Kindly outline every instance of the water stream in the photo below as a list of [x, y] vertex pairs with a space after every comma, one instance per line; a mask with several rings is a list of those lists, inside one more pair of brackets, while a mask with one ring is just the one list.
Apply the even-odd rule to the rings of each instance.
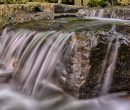
[[[113, 77], [117, 68], [117, 62], [119, 54], [119, 51], [122, 45], [129, 46], [129, 35], [124, 35], [119, 32], [118, 33], [115, 25], [111, 25], [111, 27], [108, 31], [104, 30], [100, 30], [102, 33], [99, 32], [99, 30], [95, 32], [95, 29], [92, 33], [92, 28], [78, 34], [73, 29], [69, 31], [61, 30], [63, 31], [51, 30], [38, 31], [23, 29], [12, 29], [8, 28], [4, 29], [0, 37], [0, 79], [2, 83], [0, 85], [0, 109], [3, 110], [50, 110], [86, 110], [86, 109], [91, 110], [129, 110], [130, 106], [130, 101], [126, 99], [117, 97], [126, 95], [125, 93], [109, 95], [109, 92], [112, 87]], [[106, 39], [107, 45], [106, 53], [101, 65], [100, 76], [99, 74], [98, 80], [100, 87], [100, 94], [101, 96], [94, 99], [90, 99], [80, 100], [69, 95], [62, 87], [65, 83], [61, 84], [59, 79], [64, 79], [64, 81], [68, 81], [70, 83], [67, 77], [73, 77], [76, 83], [77, 76], [83, 77], [81, 76], [83, 75], [76, 71], [82, 71], [82, 68], [89, 67], [89, 65], [91, 70], [91, 61], [89, 55], [91, 55], [91, 49], [95, 48], [99, 42], [98, 33]], [[102, 17], [105, 10], [100, 10], [98, 16]], [[93, 9], [90, 16], [95, 17], [96, 13]], [[69, 75], [66, 71], [73, 71], [70, 76]], [[98, 23], [100, 22], [91, 21], [93, 25], [93, 23]], [[71, 58], [68, 60], [64, 61], [65, 58]], [[85, 46], [80, 46], [83, 42]], [[91, 74], [89, 70], [86, 74]], [[70, 62], [72, 58], [75, 61]], [[74, 52], [78, 55], [74, 56]], [[84, 61], [82, 57], [86, 57]], [[64, 65], [66, 64], [71, 64], [68, 66]], [[58, 71], [57, 73], [57, 67], [59, 66]], [[76, 87], [80, 87], [77, 84]], [[73, 62], [78, 62], [76, 64]], [[85, 36], [83, 40], [83, 36]], [[86, 64], [87, 66], [83, 66]], [[86, 53], [88, 54], [81, 54]], [[83, 24], [84, 29], [85, 28]]]
[[117, 7], [119, 8], [114, 8], [110, 7], [112, 8], [100, 8], [90, 9], [92, 8], [88, 9], [80, 9], [77, 14], [77, 16], [84, 17], [82, 18], [89, 19], [99, 20], [114, 21], [125, 22], [129, 22], [130, 17], [129, 16], [130, 11], [129, 9], [121, 8]]
[[[104, 80], [102, 89], [101, 94], [102, 95], [107, 94], [109, 91], [110, 90], [113, 78], [113, 74], [115, 69], [116, 69], [116, 63], [118, 55], [120, 44], [119, 40], [120, 36], [119, 38], [120, 35], [118, 33], [115, 33], [115, 32], [117, 30], [113, 29], [111, 30], [114, 32], [113, 34], [112, 38], [110, 38], [110, 41], [108, 45], [106, 56], [104, 60], [102, 68], [102, 73], [100, 74], [104, 75], [104, 74], [106, 75]], [[115, 27], [116, 26], [112, 27], [115, 28]], [[114, 33], [116, 34], [114, 35]], [[114, 41], [114, 45], [113, 43]], [[108, 63], [110, 64], [107, 64]]]
[[[1, 51], [1, 55], [0, 62], [7, 67], [7, 69], [11, 70], [15, 73], [13, 75], [15, 79], [19, 82], [22, 90], [21, 90], [30, 95], [35, 93], [38, 83], [45, 79], [47, 80], [52, 79], [51, 77], [53, 76], [54, 70], [61, 57], [65, 47], [65, 43], [72, 37], [74, 36], [74, 33], [67, 33], [51, 31], [44, 32], [40, 32], [38, 33], [34, 31], [24, 30], [18, 30], [20, 31], [12, 32], [13, 31], [6, 32], [6, 34], [5, 36], [5, 32], [3, 32], [2, 37], [4, 36], [2, 45], [3, 47]], [[7, 31], [9, 30], [4, 30]]]

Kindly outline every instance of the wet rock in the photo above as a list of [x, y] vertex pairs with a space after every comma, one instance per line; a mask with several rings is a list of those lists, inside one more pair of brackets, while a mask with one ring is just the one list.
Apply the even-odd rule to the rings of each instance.
[[[109, 36], [109, 37], [107, 37], [99, 35], [98, 40], [98, 44], [94, 47], [91, 50], [90, 60], [90, 64], [91, 66], [90, 71], [86, 78], [85, 83], [81, 86], [80, 91], [80, 98], [89, 98], [96, 97], [100, 95], [101, 95], [102, 86], [104, 81], [105, 76], [106, 78], [105, 71], [102, 75], [102, 68], [103, 64], [106, 54], [108, 46], [108, 41], [111, 36], [116, 37], [122, 36], [122, 38], [125, 39], [127, 38], [128, 41], [129, 37], [130, 36], [124, 37], [129, 33], [125, 33], [125, 35], [123, 31], [123, 36], [122, 35], [122, 33], [118, 33], [115, 31], [108, 31], [111, 33], [107, 33], [107, 36]], [[117, 58], [116, 66], [114, 71], [111, 75], [113, 74], [112, 83], [111, 87], [109, 92], [129, 91], [130, 91], [130, 87], [129, 89], [130, 83], [128, 81], [130, 80], [129, 77], [129, 57], [129, 44], [123, 43], [119, 41], [120, 43], [119, 52]], [[109, 59], [107, 63], [109, 63], [111, 62], [111, 58], [107, 58]], [[100, 41], [103, 40], [105, 41], [102, 42]], [[107, 64], [106, 69], [109, 64]], [[103, 38], [107, 38], [107, 39], [104, 40], [105, 39]], [[111, 54], [113, 53], [108, 53]], [[109, 80], [111, 80], [110, 78]]]
[[[129, 36], [128, 31], [126, 30], [121, 30], [122, 26], [120, 26], [121, 25], [117, 26], [117, 32], [113, 27], [112, 30], [107, 31], [103, 31], [95, 32], [97, 31], [89, 32], [80, 32], [80, 33], [76, 35], [76, 44], [73, 50], [69, 53], [70, 50], [66, 50], [60, 63], [59, 67], [64, 67], [59, 71], [61, 75], [62, 74], [63, 74], [60, 80], [61, 86], [64, 90], [66, 92], [71, 95], [75, 97], [84, 98], [90, 98], [99, 96], [101, 93], [102, 88], [105, 76], [104, 74], [102, 75], [103, 60], [104, 61], [106, 55], [109, 42], [112, 37], [116, 38], [116, 37], [120, 39], [119, 42], [120, 43], [119, 54], [118, 59], [117, 57], [116, 69], [113, 74], [114, 74], [114, 77], [112, 82], [112, 86], [109, 92], [130, 91], [129, 86], [129, 65], [129, 40], [128, 42]], [[70, 40], [69, 44], [67, 45], [71, 45], [74, 41], [75, 40]], [[109, 59], [107, 63], [110, 63]]]
[[[118, 25], [116, 31], [114, 28], [106, 30], [106, 26], [104, 30], [98, 29], [99, 25], [96, 25], [91, 27], [91, 31], [89, 30], [77, 32], [75, 36], [70, 39], [69, 40], [65, 45], [64, 48], [63, 55], [54, 73], [58, 73], [58, 77], [56, 76], [52, 78], [56, 79], [55, 78], [60, 82], [59, 86], [62, 87], [65, 92], [73, 96], [83, 98], [90, 98], [99, 96], [101, 91], [102, 85], [104, 81], [104, 73], [102, 76], [102, 71], [101, 73], [104, 57], [105, 59], [107, 49], [109, 42], [112, 37], [120, 39], [119, 40], [120, 45], [118, 59], [117, 57], [116, 69], [114, 72], [114, 78], [111, 89], [109, 92], [116, 92], [126, 90], [124, 91], [129, 91], [130, 87], [129, 80], [129, 50], [129, 26]], [[111, 61], [112, 60], [108, 58], [108, 66]], [[126, 30], [122, 30], [122, 27], [125, 27]], [[99, 26], [103, 28], [105, 26]], [[107, 69], [107, 66], [105, 66], [105, 69]], [[115, 40], [113, 40], [114, 44]]]
[[[95, 45], [96, 45], [96, 38], [95, 36], [91, 36], [90, 38], [90, 33], [88, 32], [83, 32], [77, 35], [75, 41], [76, 39], [76, 44], [73, 51], [72, 51], [70, 55], [67, 55], [70, 57], [65, 57], [65, 56], [64, 54], [63, 59], [61, 63], [64, 64], [65, 70], [67, 75], [65, 77], [64, 75], [65, 83], [61, 78], [61, 82], [63, 86], [63, 88], [67, 93], [73, 95], [71, 96], [79, 97], [80, 91], [79, 91], [82, 84], [84, 83], [85, 79], [89, 73], [91, 65], [90, 64], [90, 58], [89, 60], [91, 48]], [[95, 44], [92, 43], [95, 42]], [[91, 44], [90, 42], [91, 40]], [[71, 42], [70, 43], [71, 45]]]

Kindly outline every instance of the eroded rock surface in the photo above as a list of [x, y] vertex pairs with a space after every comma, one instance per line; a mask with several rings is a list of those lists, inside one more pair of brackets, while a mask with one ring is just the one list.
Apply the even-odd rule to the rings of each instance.
[[82, 32], [78, 34], [77, 33], [76, 38], [72, 39], [72, 41], [70, 41], [70, 46], [71, 44], [71, 42], [75, 42], [75, 45], [72, 50], [68, 50], [70, 51], [64, 53], [63, 59], [62, 62], [62, 66], [64, 63], [64, 71], [62, 71], [63, 77], [62, 75], [61, 82], [62, 84], [63, 82], [63, 87], [65, 91], [74, 96], [79, 97], [79, 89], [81, 85], [85, 82], [86, 78], [89, 73], [91, 65], [90, 64], [90, 58], [91, 48], [95, 46], [97, 44], [97, 40], [93, 32]]
[[[58, 22], [55, 21], [55, 22], [52, 23], [51, 21], [51, 25], [47, 27], [51, 27], [53, 25], [55, 26], [55, 23], [58, 24], [60, 23], [61, 25], [64, 24], [62, 28], [64, 28], [65, 25], [67, 26], [69, 25], [70, 27], [68, 29], [67, 32], [70, 31], [74, 31], [74, 30], [71, 30], [72, 28], [73, 27], [75, 29], [74, 37], [71, 38], [67, 43], [66, 42], [63, 50], [63, 54], [61, 59], [61, 61], [59, 61], [58, 65], [55, 70], [54, 73], [59, 73], [60, 74], [60, 78], [57, 78], [60, 81], [60, 87], [62, 87], [66, 93], [67, 92], [69, 94], [76, 97], [80, 97], [80, 98], [92, 98], [92, 97], [97, 97], [98, 95], [100, 95], [102, 84], [104, 82], [104, 77], [105, 77], [104, 73], [103, 74], [101, 70], [102, 70], [103, 61], [104, 61], [107, 52], [108, 44], [109, 44], [110, 38], [114, 37], [114, 39], [117, 38], [119, 39], [120, 47], [119, 47], [118, 57], [117, 56], [116, 69], [114, 70], [113, 75], [112, 86], [109, 92], [130, 91], [129, 89], [129, 42], [127, 42], [127, 40], [129, 41], [129, 35], [130, 35], [129, 27], [130, 28], [128, 24], [115, 24], [116, 25], [116, 30], [113, 30], [111, 28], [114, 26], [112, 24], [100, 23], [100, 22], [93, 21], [88, 22], [88, 21], [78, 21], [77, 19], [74, 19], [74, 22], [72, 22], [71, 20], [66, 21], [62, 22], [62, 23]], [[107, 61], [108, 61], [107, 65], [105, 66], [105, 71], [106, 71], [107, 67], [110, 64], [111, 61], [111, 58], [108, 57]], [[115, 40], [113, 40], [113, 46], [115, 42]], [[73, 24], [71, 28], [70, 23]], [[81, 26], [82, 22], [84, 25]], [[77, 27], [77, 29], [75, 29], [75, 27]], [[86, 26], [86, 24], [89, 24]], [[122, 28], [125, 30], [122, 30]], [[29, 32], [32, 32], [32, 31], [29, 31]], [[41, 23], [39, 25], [41, 25]], [[54, 29], [55, 27], [53, 27]], [[112, 53], [110, 53], [111, 55]]]

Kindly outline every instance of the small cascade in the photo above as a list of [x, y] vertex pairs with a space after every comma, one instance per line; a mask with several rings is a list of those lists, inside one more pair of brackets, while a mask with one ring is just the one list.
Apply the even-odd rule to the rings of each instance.
[[101, 17], [101, 19], [104, 15], [104, 11], [106, 10], [102, 9], [96, 10], [97, 9], [93, 9], [91, 10], [79, 10], [79, 13], [85, 14], [86, 17]]
[[128, 45], [128, 41], [129, 42], [127, 38], [126, 38], [121, 34], [117, 32], [116, 31], [116, 27], [115, 25], [111, 28], [113, 29], [109, 32], [111, 33], [107, 33], [108, 38], [110, 37], [108, 46], [105, 59], [104, 59], [102, 67], [101, 75], [100, 79], [101, 78], [104, 76], [105, 76], [104, 79], [102, 86], [103, 85], [101, 92], [101, 95], [105, 95], [105, 94], [109, 93], [109, 91], [111, 88], [111, 86], [113, 78], [113, 74], [116, 69], [116, 64], [118, 56], [120, 46], [123, 42], [126, 45]]
[[[109, 91], [111, 86], [113, 73], [115, 69], [118, 52], [119, 46], [120, 45], [119, 42], [118, 35], [117, 37], [113, 36], [112, 35], [112, 39], [111, 37], [109, 44], [108, 45], [106, 56], [104, 60], [101, 74], [104, 75], [105, 74], [106, 75], [104, 79], [103, 85], [101, 93], [101, 95], [107, 94]], [[115, 31], [115, 30], [116, 29], [112, 30]], [[114, 41], [114, 46], [113, 44]], [[106, 68], [107, 65], [107, 70]], [[107, 64], [108, 63], [110, 64]]]
[[93, 9], [89, 8], [91, 9], [81, 9], [77, 12], [77, 16], [82, 17], [87, 19], [92, 18], [96, 18], [97, 19], [101, 18], [104, 19], [102, 18], [107, 19], [108, 17], [110, 21], [110, 19], [116, 20], [114, 19], [121, 20], [129, 20], [130, 18], [129, 13], [130, 15], [130, 10], [129, 9], [125, 9], [113, 8], [102, 8], [104, 9], [97, 8]]
[[[15, 31], [8, 31], [8, 29], [5, 29], [2, 34], [1, 36], [2, 40], [2, 46], [0, 56], [1, 54], [0, 61], [1, 63], [7, 67], [9, 67], [7, 69], [14, 71], [14, 74], [13, 74], [15, 81], [16, 79], [19, 83], [21, 90], [26, 93], [31, 95], [35, 94], [36, 91], [39, 83], [43, 80], [50, 80], [53, 82], [52, 80], [53, 74], [55, 70], [56, 66], [60, 60], [61, 57], [63, 52], [65, 51], [65, 45], [68, 40], [75, 35], [72, 31], [72, 33], [58, 32], [52, 31], [42, 32], [38, 32], [26, 30], [20, 30], [13, 32]], [[74, 45], [75, 44], [71, 45], [74, 46]]]
[[[111, 62], [110, 64], [107, 68], [105, 74], [106, 74], [103, 84], [102, 93], [100, 94], [107, 94], [109, 91], [111, 86], [113, 75], [113, 73], [115, 69], [118, 52], [119, 46], [119, 41], [120, 40], [116, 39], [115, 44], [114, 43], [113, 47], [110, 46], [112, 46], [111, 43], [112, 45], [112, 40], [110, 43], [108, 47], [109, 47], [113, 48], [112, 49], [111, 54], [113, 55], [110, 56], [111, 60], [110, 58]], [[106, 58], [105, 59], [105, 63], [104, 64], [106, 64], [106, 61], [108, 56], [109, 50], [110, 52], [109, 48], [108, 48]], [[104, 66], [106, 65], [102, 65]]]

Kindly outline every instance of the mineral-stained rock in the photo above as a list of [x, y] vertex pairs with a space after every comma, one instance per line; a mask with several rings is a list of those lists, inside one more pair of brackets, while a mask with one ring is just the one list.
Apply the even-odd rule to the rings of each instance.
[[[91, 37], [89, 32], [83, 32], [77, 35], [75, 41], [76, 39], [76, 43], [74, 48], [70, 54], [68, 54], [68, 52], [64, 54], [63, 59], [61, 63], [62, 63], [63, 66], [64, 64], [64, 71], [61, 71], [63, 72], [61, 73], [66, 75], [62, 76], [61, 80], [60, 80], [63, 86], [63, 89], [68, 93], [76, 97], [79, 97], [79, 90], [81, 86], [85, 81], [87, 76], [89, 73], [91, 65], [90, 64], [90, 58], [91, 48], [96, 45], [97, 41], [96, 37], [94, 35], [92, 36]], [[71, 46], [71, 41], [70, 44]]]

